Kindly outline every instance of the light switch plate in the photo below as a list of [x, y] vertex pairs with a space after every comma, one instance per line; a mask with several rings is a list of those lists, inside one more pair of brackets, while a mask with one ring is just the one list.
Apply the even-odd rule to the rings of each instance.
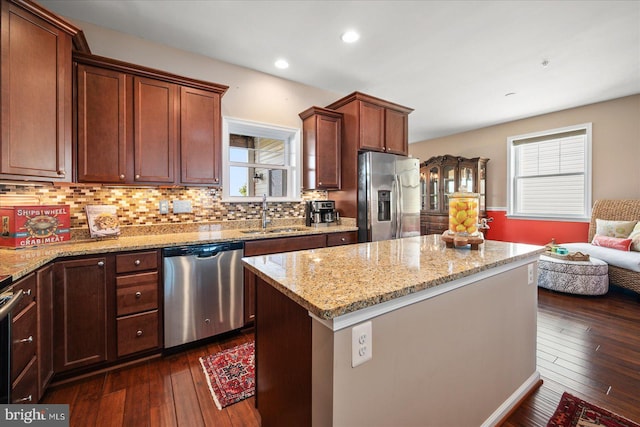
[[173, 213], [191, 213], [192, 211], [192, 205], [190, 200], [174, 200], [173, 203]]

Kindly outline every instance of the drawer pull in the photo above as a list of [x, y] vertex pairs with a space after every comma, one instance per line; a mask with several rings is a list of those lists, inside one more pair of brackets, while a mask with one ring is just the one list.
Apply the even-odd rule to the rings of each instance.
[[28, 338], [16, 340], [15, 343], [32, 343], [33, 341], [33, 336], [29, 336]]
[[141, 299], [141, 295], [142, 295], [140, 291], [139, 291], [135, 293], [135, 298], [139, 299], [140, 297]]
[[25, 397], [20, 399], [14, 400], [14, 403], [30, 402], [34, 399], [32, 399], [32, 395], [31, 394]]
[[141, 336], [143, 335], [143, 330], [139, 330], [136, 332], [136, 336], [140, 337]]
[[205, 318], [205, 323], [207, 324], [211, 324], [209, 323], [211, 322], [209, 318], [207, 318], [206, 320]]
[[100, 267], [103, 267], [104, 265], [104, 261], [100, 261], [96, 264]]
[[122, 181], [123, 180], [125, 179], [125, 175], [124, 174], [120, 174], [119, 177]]
[[141, 263], [142, 262], [138, 259], [137, 259], [134, 261], [134, 265], [139, 266]]
[[24, 291], [23, 292], [24, 295], [27, 296], [31, 296], [32, 292], [33, 291], [29, 288], [28, 290]]
[[343, 242], [347, 241], [346, 240], [346, 238], [342, 237], [341, 240]]

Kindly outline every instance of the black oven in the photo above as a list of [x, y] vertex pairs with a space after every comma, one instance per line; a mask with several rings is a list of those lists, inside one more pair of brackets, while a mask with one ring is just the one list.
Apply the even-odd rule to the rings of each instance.
[[0, 277], [0, 404], [6, 404], [10, 403], [11, 378], [10, 378], [11, 348], [11, 311], [19, 302], [23, 295], [22, 291], [15, 293], [10, 286], [11, 281], [11, 277]]

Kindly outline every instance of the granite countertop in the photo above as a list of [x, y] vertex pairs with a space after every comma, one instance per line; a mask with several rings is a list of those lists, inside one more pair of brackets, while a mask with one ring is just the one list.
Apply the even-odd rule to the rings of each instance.
[[[247, 230], [254, 231], [259, 230], [255, 227], [242, 229], [238, 228], [228, 228], [221, 224], [199, 225], [195, 230], [185, 231], [177, 227], [167, 227], [159, 228], [158, 234], [148, 230], [145, 234], [120, 236], [116, 239], [92, 240], [78, 240], [32, 248], [10, 249], [0, 249], [0, 276], [7, 275], [12, 276], [14, 281], [26, 275], [53, 260], [63, 257], [148, 249], [155, 249], [169, 247], [231, 241], [242, 241], [332, 233], [350, 231], [357, 231], [357, 227], [353, 225], [342, 225], [327, 227], [306, 227], [302, 224], [282, 222], [282, 224], [270, 225], [265, 233], [246, 233]], [[291, 228], [300, 229], [295, 231], [269, 232], [275, 229], [289, 229]]]
[[328, 320], [407, 295], [427, 289], [489, 269], [536, 256], [544, 251], [545, 247], [487, 240], [478, 250], [446, 248], [439, 235], [431, 235], [400, 239], [244, 258], [245, 265], [256, 274], [317, 317]]

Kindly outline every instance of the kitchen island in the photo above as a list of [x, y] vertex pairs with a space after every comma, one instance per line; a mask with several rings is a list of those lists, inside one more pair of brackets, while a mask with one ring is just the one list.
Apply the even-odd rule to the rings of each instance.
[[[337, 247], [245, 258], [244, 263], [257, 279], [256, 358], [256, 402], [264, 427], [289, 425], [332, 426], [466, 426], [495, 425], [523, 398], [540, 383], [536, 365], [537, 260], [544, 247], [512, 243], [487, 241], [477, 250], [446, 248], [438, 235], [431, 235]], [[357, 365], [363, 345], [371, 354], [371, 359]]]

